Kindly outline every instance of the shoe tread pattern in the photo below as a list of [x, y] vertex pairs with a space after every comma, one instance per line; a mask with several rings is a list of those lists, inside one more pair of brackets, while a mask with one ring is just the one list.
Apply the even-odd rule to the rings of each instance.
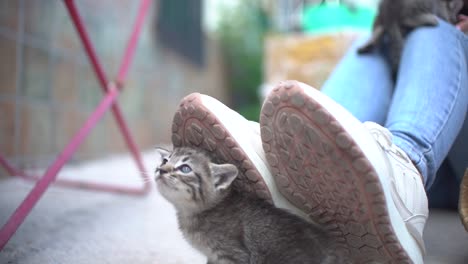
[[372, 166], [355, 142], [330, 113], [307, 95], [303, 91], [295, 81], [287, 81], [277, 86], [270, 94], [263, 104], [260, 118], [262, 142], [271, 171], [280, 192], [293, 204], [307, 213], [311, 220], [323, 225], [340, 241], [345, 244], [353, 260], [357, 263], [413, 263], [398, 241], [390, 222], [382, 187]]
[[172, 128], [172, 142], [175, 147], [185, 146], [198, 147], [213, 153], [219, 159], [218, 162], [234, 164], [239, 170], [239, 174], [234, 184], [237, 188], [239, 188], [266, 200], [271, 201], [271, 195], [260, 173], [255, 167], [249, 158], [229, 132], [209, 109], [204, 106], [201, 101], [201, 95], [197, 93], [193, 93], [182, 99], [173, 119]]

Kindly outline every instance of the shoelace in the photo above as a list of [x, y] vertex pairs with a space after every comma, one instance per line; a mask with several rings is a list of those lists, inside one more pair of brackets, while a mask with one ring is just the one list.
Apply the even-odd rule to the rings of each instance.
[[373, 122], [365, 122], [364, 124], [370, 132], [379, 145], [381, 146], [384, 151], [393, 153], [394, 154], [407, 162], [411, 162], [410, 161], [406, 154], [400, 149], [393, 144], [392, 139], [393, 136], [389, 130]]

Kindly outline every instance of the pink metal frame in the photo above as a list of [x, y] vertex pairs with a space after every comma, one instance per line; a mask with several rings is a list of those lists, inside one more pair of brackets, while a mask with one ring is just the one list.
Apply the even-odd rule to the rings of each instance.
[[150, 6], [151, 0], [141, 0], [136, 20], [129, 40], [116, 78], [114, 82], [110, 82], [107, 78], [89, 38], [75, 4], [73, 0], [64, 0], [66, 7], [77, 30], [91, 64], [105, 95], [94, 111], [64, 149], [41, 177], [29, 175], [11, 165], [1, 154], [0, 157], [0, 165], [4, 167], [11, 176], [18, 176], [30, 180], [37, 181], [34, 187], [15, 211], [0, 231], [0, 250], [4, 249], [3, 248], [19, 227], [47, 189], [52, 182], [61, 186], [71, 187], [136, 195], [144, 195], [149, 191], [150, 185], [148, 181], [145, 181], [145, 175], [140, 175], [143, 179], [144, 185], [140, 188], [131, 188], [127, 187], [70, 180], [56, 180], [57, 175], [64, 165], [72, 156], [90, 132], [101, 119], [106, 112], [111, 109], [126, 143], [133, 157], [140, 172], [146, 172], [138, 149], [132, 137], [116, 99], [123, 87], [136, 47], [138, 38], [142, 28], [145, 16]]

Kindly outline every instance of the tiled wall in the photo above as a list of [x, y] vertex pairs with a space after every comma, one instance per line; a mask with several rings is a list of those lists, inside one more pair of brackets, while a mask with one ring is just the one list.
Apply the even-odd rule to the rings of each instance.
[[[40, 167], [48, 164], [65, 145], [93, 110], [103, 95], [90, 67], [64, 5], [61, 1], [37, 0], [1, 0], [0, 8], [0, 153], [20, 167]], [[226, 92], [223, 88], [222, 67], [219, 49], [213, 41], [207, 40], [206, 64], [202, 69], [193, 66], [177, 55], [163, 48], [156, 38], [155, 29], [155, 12], [158, 2], [154, 2], [144, 28], [125, 88], [119, 99], [126, 119], [140, 148], [147, 149], [159, 143], [169, 143], [170, 121], [180, 99], [187, 94], [195, 91], [205, 93], [226, 101]], [[78, 8], [84, 19], [93, 43], [109, 77], [115, 76], [135, 17], [139, 0], [75, 0]], [[111, 115], [108, 113], [87, 139], [85, 143], [73, 157], [74, 161], [103, 157], [108, 154], [126, 151], [123, 140]], [[0, 168], [0, 175], [5, 174]]]

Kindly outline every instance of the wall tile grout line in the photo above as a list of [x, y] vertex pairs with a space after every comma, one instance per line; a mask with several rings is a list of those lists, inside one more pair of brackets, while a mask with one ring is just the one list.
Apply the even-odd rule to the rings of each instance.
[[[59, 56], [69, 60], [74, 60], [80, 66], [87, 66], [88, 61], [82, 56], [80, 56], [81, 52], [76, 52], [69, 49], [65, 48], [55, 45], [53, 41], [51, 43], [51, 48], [48, 48], [46, 41], [38, 38], [23, 31], [23, 35], [22, 39], [18, 39], [18, 32], [15, 32], [10, 29], [0, 26], [0, 38], [2, 37], [9, 40], [15, 41], [19, 44], [24, 45], [29, 48], [33, 48], [45, 52], [50, 56]], [[150, 74], [154, 74], [155, 69], [150, 67], [146, 66], [135, 65], [135, 69], [131, 70], [139, 73]], [[103, 57], [103, 61], [106, 61], [112, 59], [112, 56], [107, 55]], [[52, 53], [48, 52], [51, 50], [55, 51]]]
[[47, 100], [40, 100], [34, 98], [30, 98], [26, 96], [18, 95], [20, 96], [10, 95], [0, 95], [0, 102], [5, 101], [14, 101], [19, 104], [29, 104], [33, 106], [40, 106], [49, 105], [52, 109], [57, 110], [64, 108], [68, 108], [71, 110], [84, 114], [88, 114], [91, 113], [87, 110], [83, 109], [83, 107], [78, 104], [72, 104], [63, 102], [47, 102]]
[[[0, 27], [0, 37], [2, 37], [10, 40], [14, 40], [21, 44], [31, 48], [37, 49], [41, 51], [49, 53], [49, 49], [47, 45], [45, 40], [30, 35], [23, 31], [23, 37], [20, 39], [18, 39], [18, 32], [19, 31], [15, 32], [8, 28]], [[68, 49], [56, 46], [57, 45], [52, 45], [52, 49], [56, 49], [54, 53], [59, 54], [69, 59], [78, 60], [84, 65], [86, 65], [86, 60], [77, 56], [76, 53]]]
[[[55, 102], [59, 101], [56, 95], [54, 86], [56, 85], [55, 80], [55, 65], [57, 61], [57, 51], [54, 49], [53, 40], [57, 39], [57, 35], [59, 24], [58, 17], [56, 13], [58, 12], [57, 8], [54, 8], [53, 20], [52, 25], [52, 33], [49, 40], [47, 45], [48, 49], [47, 51], [48, 55], [48, 68], [49, 82], [48, 89], [49, 97], [48, 95], [49, 105], [49, 114], [53, 120], [58, 120], [58, 112], [54, 106]], [[58, 146], [58, 128], [56, 124], [53, 124], [51, 128], [51, 132], [49, 136], [49, 150], [51, 151], [50, 155], [59, 151], [64, 146]], [[64, 86], [63, 89], [67, 89]]]
[[[22, 119], [21, 106], [19, 103], [19, 96], [20, 96], [23, 83], [23, 66], [24, 48], [22, 44], [24, 35], [25, 28], [24, 13], [24, 0], [19, 0], [18, 17], [18, 25], [17, 29], [15, 42], [16, 48], [16, 69], [15, 100], [14, 137], [14, 152], [16, 156], [20, 151], [21, 123]], [[18, 161], [13, 159], [13, 164], [18, 167]], [[20, 164], [20, 169], [25, 164]]]

